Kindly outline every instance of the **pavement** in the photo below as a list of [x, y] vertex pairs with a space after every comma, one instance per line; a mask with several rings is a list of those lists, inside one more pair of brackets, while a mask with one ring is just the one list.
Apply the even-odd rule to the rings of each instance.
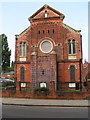
[[2, 104], [7, 105], [12, 105], [27, 106], [50, 106], [54, 107], [52, 106], [61, 107], [90, 107], [90, 105], [88, 100], [68, 100], [54, 99], [30, 99], [32, 98], [29, 99], [25, 98], [27, 99], [21, 98], [2, 98]]

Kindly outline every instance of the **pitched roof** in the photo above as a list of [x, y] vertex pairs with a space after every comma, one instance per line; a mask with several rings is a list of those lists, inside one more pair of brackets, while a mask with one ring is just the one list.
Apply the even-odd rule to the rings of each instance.
[[47, 9], [47, 8], [60, 16], [62, 16], [64, 20], [65, 15], [64, 17], [64, 14], [61, 13], [53, 8], [46, 4], [38, 10], [31, 16], [28, 18], [29, 21], [33, 18], [40, 12], [45, 9]]
[[30, 28], [30, 26], [24, 30], [19, 34], [14, 35], [18, 37], [19, 37], [27, 32]]
[[76, 30], [69, 26], [63, 23], [62, 25], [64, 25], [62, 26], [68, 29], [73, 32], [78, 33], [82, 32], [80, 31], [82, 30]]

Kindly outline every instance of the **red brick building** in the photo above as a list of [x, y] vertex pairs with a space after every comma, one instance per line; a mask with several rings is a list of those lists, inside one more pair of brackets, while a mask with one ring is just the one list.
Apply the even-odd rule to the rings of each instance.
[[89, 63], [85, 60], [83, 64], [82, 65], [82, 84], [83, 82], [82, 86], [85, 92], [88, 88], [88, 79], [89, 67]]
[[82, 82], [81, 79], [81, 75], [82, 55], [82, 37], [80, 33], [80, 30], [76, 30], [67, 25], [63, 23], [64, 18], [65, 18], [64, 14], [61, 13], [51, 7], [47, 5], [45, 5], [36, 12], [28, 19], [30, 22], [30, 26], [26, 29], [20, 34], [16, 35], [15, 56], [15, 78], [17, 82], [17, 90], [20, 90], [20, 88], [28, 87], [32, 88], [39, 87], [50, 87], [50, 82], [54, 81], [55, 85], [55, 90], [70, 89], [75, 89], [79, 90]]

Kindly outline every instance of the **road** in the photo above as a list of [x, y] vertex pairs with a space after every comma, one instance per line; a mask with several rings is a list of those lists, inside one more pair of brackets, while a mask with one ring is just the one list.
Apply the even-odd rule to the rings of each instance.
[[5, 118], [88, 118], [88, 108], [86, 107], [44, 107], [40, 106], [42, 107], [36, 106], [24, 106], [8, 105], [3, 105], [2, 108], [2, 117]]

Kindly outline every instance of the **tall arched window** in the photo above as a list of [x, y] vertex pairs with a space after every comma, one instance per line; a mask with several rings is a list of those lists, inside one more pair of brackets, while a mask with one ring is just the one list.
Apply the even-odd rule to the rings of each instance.
[[25, 71], [24, 67], [20, 67], [20, 81], [24, 81], [24, 77]]
[[23, 56], [26, 56], [26, 43], [23, 43]]
[[68, 54], [71, 54], [71, 40], [68, 40]]
[[26, 51], [27, 47], [26, 43], [20, 43], [20, 56], [22, 57], [26, 57]]
[[75, 40], [72, 40], [73, 52], [74, 55], [76, 52], [76, 47]]
[[73, 82], [75, 81], [75, 66], [71, 65], [70, 68], [70, 81]]
[[76, 42], [73, 38], [73, 40], [68, 40], [68, 54], [75, 54], [76, 52]]
[[20, 56], [22, 56], [22, 43], [20, 43]]

